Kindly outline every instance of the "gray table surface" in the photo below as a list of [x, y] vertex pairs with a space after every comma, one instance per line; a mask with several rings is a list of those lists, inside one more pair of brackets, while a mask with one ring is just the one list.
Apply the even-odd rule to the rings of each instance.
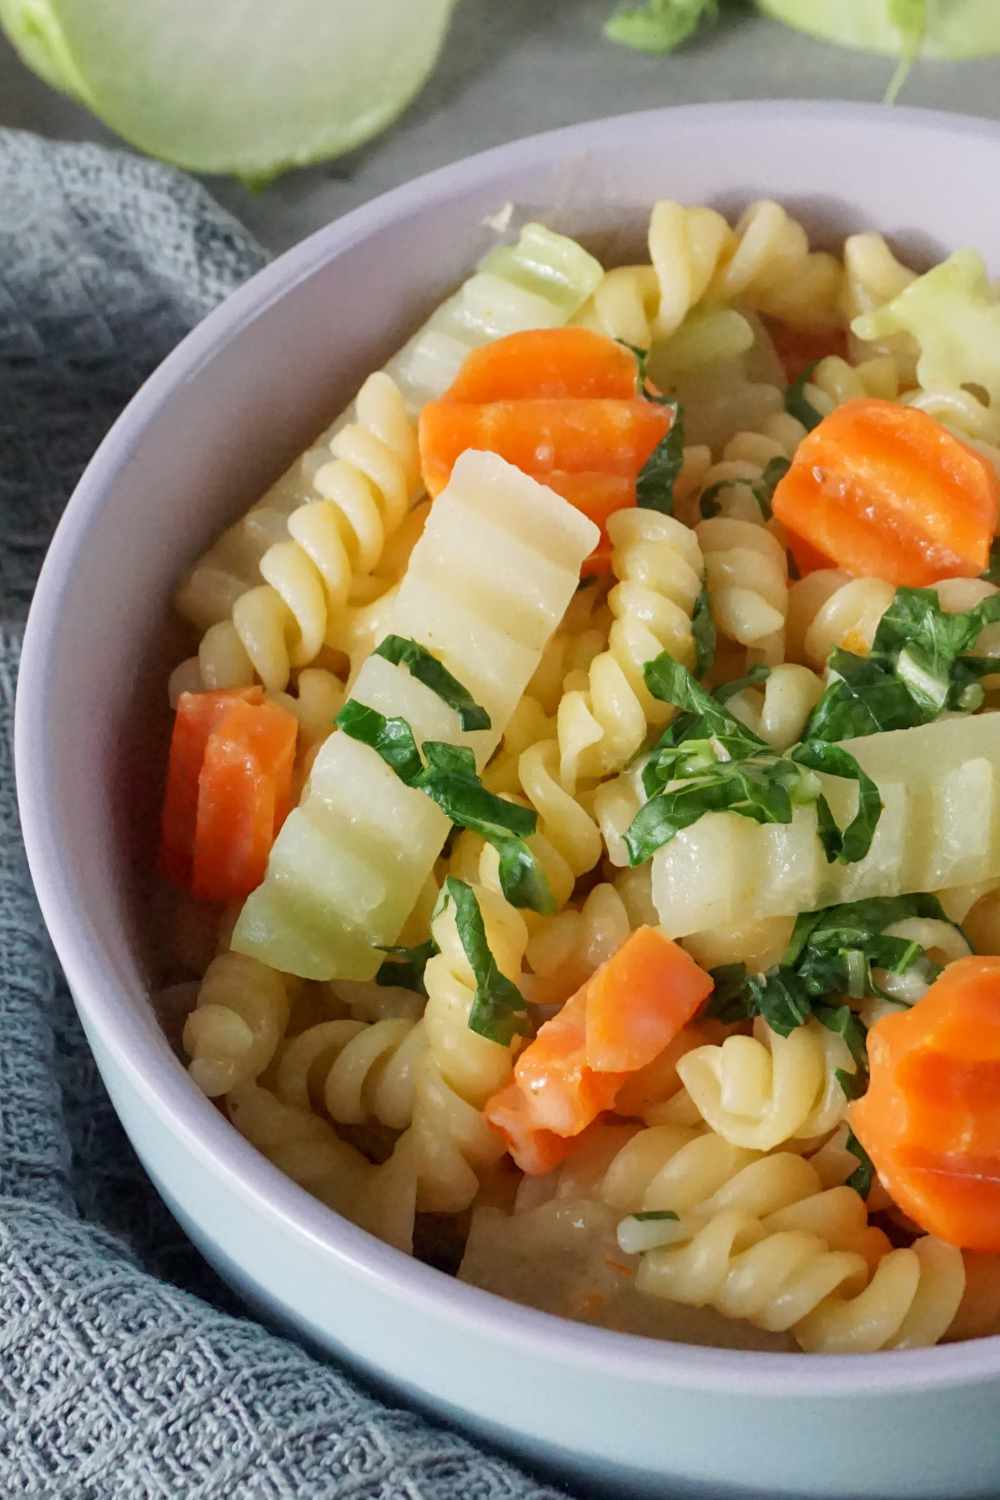
[[[600, 32], [612, 0], [462, 0], [439, 63], [428, 85], [393, 128], [366, 147], [325, 166], [289, 174], [261, 193], [224, 178], [210, 179], [211, 190], [271, 248], [278, 251], [360, 203], [423, 172], [473, 152], [546, 128], [652, 106], [729, 99], [833, 98], [878, 101], [892, 69], [888, 60], [822, 44], [762, 17], [731, 17], [671, 58], [653, 58], [607, 43]], [[116, 138], [87, 112], [50, 90], [22, 67], [5, 40], [0, 39], [0, 123], [60, 138], [113, 143]], [[922, 63], [915, 68], [902, 97], [906, 104], [1000, 117], [1000, 58], [964, 63]]]

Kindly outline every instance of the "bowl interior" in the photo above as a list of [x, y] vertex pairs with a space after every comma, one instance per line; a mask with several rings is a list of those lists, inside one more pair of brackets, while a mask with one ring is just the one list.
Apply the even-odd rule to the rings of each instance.
[[[517, 224], [535, 216], [581, 238], [612, 264], [637, 253], [650, 203], [660, 196], [714, 204], [730, 214], [758, 196], [777, 197], [801, 217], [820, 244], [869, 227], [888, 232], [902, 253], [922, 261], [968, 242], [1000, 268], [1000, 221], [982, 185], [995, 175], [1000, 128], [950, 117], [849, 106], [763, 105], [701, 107], [630, 116], [539, 137], [448, 168], [360, 209], [282, 257], [208, 319], [155, 374], [105, 441], [69, 507], [45, 567], [28, 630], [18, 709], [18, 772], [26, 839], [43, 910], [81, 1008], [107, 1048], [183, 1134], [250, 1173], [253, 1157], [196, 1094], [164, 1040], [148, 1001], [147, 878], [166, 741], [165, 677], [170, 664], [169, 598], [180, 573], [216, 532], [253, 500], [496, 238], [483, 221], [510, 201]], [[332, 1246], [373, 1256], [394, 1275], [443, 1281], [320, 1211], [310, 1219]], [[936, 1349], [913, 1366], [917, 1376], [968, 1372], [971, 1353]], [[825, 1373], [793, 1358], [797, 1381], [835, 1380], [832, 1362]], [[289, 1186], [282, 1210], [302, 1216], [313, 1212], [302, 1193]], [[644, 1341], [608, 1335], [640, 1359]], [[990, 1341], [992, 1366], [1000, 1370], [1000, 1341]], [[711, 1358], [712, 1351], [690, 1350], [684, 1363]], [[911, 1356], [893, 1364], [900, 1379]]]

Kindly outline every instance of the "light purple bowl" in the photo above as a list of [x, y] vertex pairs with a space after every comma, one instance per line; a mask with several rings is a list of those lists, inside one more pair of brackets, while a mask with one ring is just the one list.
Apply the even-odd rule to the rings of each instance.
[[494, 1298], [401, 1255], [326, 1210], [259, 1156], [200, 1094], [167, 1044], [149, 1005], [143, 904], [151, 808], [164, 757], [167, 608], [176, 577], [213, 535], [257, 495], [468, 267], [482, 246], [481, 220], [509, 199], [570, 232], [604, 234], [610, 213], [635, 238], [655, 197], [713, 203], [729, 211], [760, 195], [781, 198], [822, 238], [875, 227], [920, 257], [973, 243], [1000, 267], [1000, 221], [991, 189], [1000, 169], [1000, 126], [954, 116], [836, 104], [750, 103], [661, 110], [568, 128], [503, 147], [420, 179], [352, 213], [281, 257], [206, 319], [152, 376], [109, 433], [69, 503], [42, 572], [27, 630], [17, 707], [16, 764], [25, 839], [39, 900], [104, 1079], [124, 1126], [163, 1198], [205, 1256], [252, 1304], [432, 1409], [577, 1477], [608, 1480], [620, 1495], [670, 1494], [935, 1497], [995, 1496], [1000, 1488], [1000, 1339], [857, 1358], [753, 1354], [670, 1345], [571, 1324]]

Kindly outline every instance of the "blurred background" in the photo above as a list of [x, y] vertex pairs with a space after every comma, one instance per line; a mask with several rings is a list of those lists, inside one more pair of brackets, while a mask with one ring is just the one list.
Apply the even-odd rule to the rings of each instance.
[[[478, 150], [540, 130], [600, 116], [656, 106], [728, 99], [837, 98], [874, 102], [882, 100], [895, 66], [890, 58], [828, 44], [744, 9], [723, 9], [716, 24], [703, 27], [678, 51], [660, 57], [611, 43], [603, 34], [612, 0], [460, 0], [438, 61], [426, 85], [395, 123], [369, 143], [330, 163], [285, 174], [265, 189], [252, 189], [228, 177], [207, 179], [212, 192], [272, 250], [280, 250], [350, 208], [421, 173]], [[84, 108], [50, 89], [25, 67], [0, 33], [0, 125], [32, 130], [53, 138], [120, 144], [116, 136]], [[1000, 116], [1000, 56], [968, 61], [917, 61], [901, 94], [901, 104]]]

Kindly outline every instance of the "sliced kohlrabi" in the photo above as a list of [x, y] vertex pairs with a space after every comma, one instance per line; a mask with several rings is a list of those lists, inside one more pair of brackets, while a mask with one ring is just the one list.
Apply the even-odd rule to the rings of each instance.
[[197, 171], [266, 179], [286, 168], [337, 156], [377, 134], [397, 116], [421, 86], [434, 63], [457, 0], [279, 0], [76, 0], [0, 0], [0, 21], [25, 62], [47, 82], [78, 99], [127, 140], [147, 152]]
[[1000, 5], [997, 0], [757, 0], [757, 8], [778, 20], [829, 41], [897, 56], [921, 54], [941, 58], [968, 58], [1000, 52]]

